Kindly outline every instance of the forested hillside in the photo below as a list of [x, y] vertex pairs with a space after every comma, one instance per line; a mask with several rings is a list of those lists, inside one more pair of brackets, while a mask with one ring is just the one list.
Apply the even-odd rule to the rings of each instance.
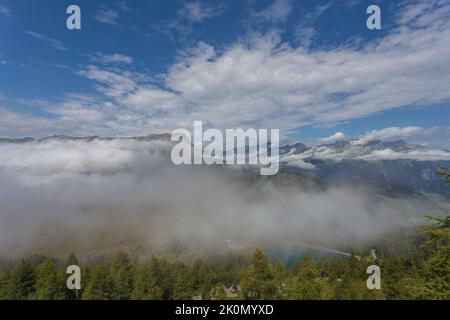
[[[140, 260], [136, 255], [120, 252], [109, 259], [91, 259], [82, 264], [73, 253], [65, 262], [45, 256], [33, 256], [16, 263], [2, 262], [0, 268], [0, 300], [21, 299], [84, 299], [88, 300], [107, 299], [301, 299], [309, 300], [324, 299], [450, 299], [450, 215], [443, 217], [428, 218], [428, 223], [418, 227], [414, 232], [398, 235], [374, 244], [375, 252], [356, 252], [348, 258], [341, 257], [315, 259], [309, 255], [305, 255], [295, 263], [288, 266], [280, 261], [274, 262], [260, 249], [255, 250], [252, 256], [232, 255], [219, 261], [197, 260], [189, 264], [175, 257], [153, 257], [147, 260]], [[66, 287], [66, 268], [70, 265], [80, 265], [82, 269], [82, 289], [70, 291]], [[366, 283], [369, 276], [366, 272], [368, 265], [378, 265], [381, 269], [381, 289], [368, 290]], [[450, 183], [449, 169], [441, 170], [441, 175]]]
[[[119, 253], [109, 261], [98, 262], [82, 265], [82, 291], [69, 291], [66, 287], [66, 266], [79, 263], [74, 254], [65, 263], [46, 257], [34, 257], [22, 260], [16, 267], [3, 267], [0, 272], [0, 299], [213, 299], [450, 299], [450, 217], [434, 220], [433, 224], [422, 227], [415, 236], [417, 248], [400, 255], [385, 256], [381, 258], [353, 256], [346, 258], [321, 259], [317, 261], [307, 254], [294, 265], [288, 268], [281, 262], [272, 263], [262, 250], [256, 250], [252, 257], [232, 257], [220, 263], [214, 263], [203, 260], [187, 263], [171, 259], [154, 257], [143, 262], [124, 253]], [[381, 290], [368, 290], [366, 284], [367, 277], [366, 270], [371, 263], [381, 266]]]

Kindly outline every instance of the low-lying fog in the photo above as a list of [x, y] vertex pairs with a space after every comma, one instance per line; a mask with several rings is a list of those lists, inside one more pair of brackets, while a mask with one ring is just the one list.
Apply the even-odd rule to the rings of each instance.
[[28, 253], [42, 253], [64, 256], [73, 251], [82, 256], [139, 248], [143, 250], [163, 250], [176, 242], [200, 251], [220, 247], [236, 248], [284, 240], [326, 246], [337, 249], [359, 246], [373, 240], [395, 227], [394, 220], [400, 217], [420, 214], [409, 201], [387, 201], [375, 196], [371, 191], [342, 186], [323, 188], [289, 176], [289, 183], [279, 183], [284, 177], [266, 178], [231, 168], [176, 166], [171, 164], [169, 156], [171, 145], [163, 141], [139, 141], [128, 139], [115, 140], [71, 141], [52, 140], [20, 144], [6, 143], [0, 145], [0, 256], [18, 256]]

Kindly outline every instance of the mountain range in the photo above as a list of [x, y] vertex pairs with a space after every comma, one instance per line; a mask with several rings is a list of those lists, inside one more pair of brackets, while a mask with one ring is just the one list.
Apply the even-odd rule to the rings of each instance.
[[[308, 146], [299, 142], [286, 145], [280, 147], [280, 160], [282, 172], [300, 175], [307, 178], [316, 179], [335, 184], [344, 183], [367, 185], [378, 188], [381, 192], [391, 194], [423, 194], [441, 197], [448, 196], [449, 190], [444, 180], [437, 173], [441, 167], [450, 167], [450, 152], [446, 150], [440, 150], [430, 149], [422, 145], [410, 144], [403, 140], [391, 141], [374, 140], [370, 141], [362, 141], [349, 139], [332, 143], [313, 146]], [[19, 144], [25, 147], [27, 143], [65, 142], [70, 141], [84, 142], [121, 140], [144, 141], [170, 141], [170, 134], [153, 134], [145, 136], [115, 138], [94, 136], [82, 137], [73, 137], [64, 135], [52, 136], [40, 139], [26, 138], [0, 138], [0, 145], [11, 144]]]

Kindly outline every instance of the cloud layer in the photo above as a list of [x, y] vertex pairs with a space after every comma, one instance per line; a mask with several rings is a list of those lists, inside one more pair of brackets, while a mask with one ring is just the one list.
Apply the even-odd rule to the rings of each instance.
[[361, 245], [380, 236], [395, 226], [394, 219], [421, 213], [413, 200], [390, 202], [374, 198], [369, 190], [354, 190], [350, 187], [326, 188], [291, 177], [274, 177], [270, 180], [239, 171], [220, 168], [176, 167], [171, 164], [167, 151], [171, 148], [165, 141], [139, 141], [131, 139], [109, 140], [92, 139], [75, 141], [62, 139], [51, 139], [21, 144], [0, 143], [0, 201], [2, 205], [0, 212], [0, 254], [13, 256], [32, 251], [64, 256], [74, 249], [80, 255], [107, 253], [113, 251], [139, 248], [145, 252], [167, 248], [175, 242], [202, 252], [214, 249], [226, 250], [228, 242], [244, 247], [285, 240], [326, 245], [336, 249]]

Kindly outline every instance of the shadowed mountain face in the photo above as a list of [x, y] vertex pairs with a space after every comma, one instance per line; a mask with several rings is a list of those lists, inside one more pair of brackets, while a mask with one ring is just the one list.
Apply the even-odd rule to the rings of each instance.
[[306, 151], [310, 148], [305, 145], [306, 144], [300, 143], [294, 143], [296, 144], [281, 146], [280, 149], [280, 154], [282, 155], [290, 153], [294, 154], [298, 154], [302, 153]]
[[[302, 144], [297, 144], [281, 148], [282, 161], [286, 165], [282, 168], [289, 172], [296, 173], [334, 183], [347, 183], [376, 186], [382, 192], [392, 195], [401, 194], [413, 194], [434, 193], [443, 196], [448, 195], [448, 186], [437, 174], [440, 168], [450, 166], [450, 153], [444, 150], [428, 150], [425, 146], [410, 144], [403, 140], [391, 141], [386, 142], [378, 140], [369, 141], [364, 143], [359, 143], [355, 140], [346, 140], [308, 148]], [[301, 161], [300, 165], [296, 165], [296, 161]]]
[[[408, 144], [405, 140], [387, 141], [373, 140], [362, 143], [357, 140], [344, 140], [332, 143], [309, 147], [301, 143], [297, 143], [280, 147], [280, 154], [303, 154], [312, 158], [317, 158], [324, 157], [327, 151], [331, 157], [333, 154], [337, 159], [348, 158], [346, 159], [359, 158], [369, 155], [375, 151], [381, 151], [390, 150], [394, 152], [403, 152], [406, 158], [411, 158], [415, 155], [410, 152], [428, 152], [427, 148], [421, 145], [413, 144]], [[442, 152], [442, 158], [447, 156], [450, 161], [450, 153], [443, 150], [434, 150]]]
[[106, 137], [96, 136], [76, 137], [64, 135], [56, 135], [47, 137], [40, 139], [34, 139], [29, 137], [23, 138], [0, 138], [0, 143], [25, 143], [34, 142], [57, 141], [83, 141], [88, 142], [96, 140], [101, 140], [105, 141], [117, 139], [118, 140], [125, 139], [141, 141], [161, 140], [165, 140], [170, 141], [170, 134], [166, 133], [160, 134], [151, 134], [146, 136], [126, 137]]
[[319, 179], [333, 183], [351, 183], [357, 185], [370, 185], [378, 188], [379, 191], [392, 196], [404, 194], [413, 194], [434, 193], [444, 197], [449, 193], [448, 187], [445, 182], [437, 173], [442, 167], [449, 167], [450, 161], [425, 161], [403, 160], [379, 160], [375, 161], [353, 160], [344, 160], [337, 162], [328, 160], [310, 159], [309, 162], [315, 166], [316, 170], [306, 170], [294, 167], [284, 167], [286, 171], [303, 175], [309, 177]]

